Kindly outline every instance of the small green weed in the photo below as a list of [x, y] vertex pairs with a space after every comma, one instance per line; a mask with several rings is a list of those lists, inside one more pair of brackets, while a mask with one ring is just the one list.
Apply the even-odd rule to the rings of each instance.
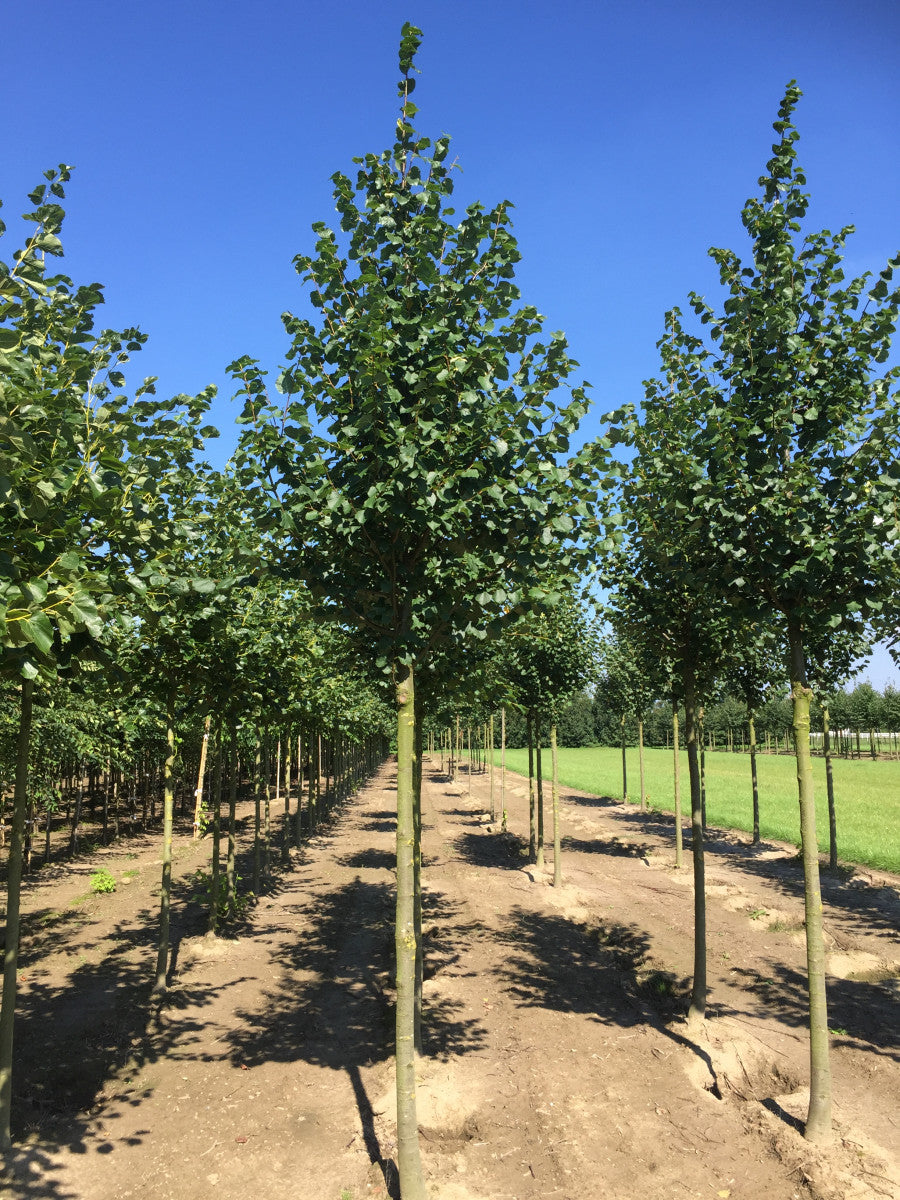
[[848, 1033], [846, 1029], [839, 1027], [829, 1028], [829, 1033], [833, 1036], [847, 1037]]
[[139, 868], [132, 868], [123, 872], [122, 876], [123, 880], [128, 879], [132, 879], [139, 874]]
[[[220, 875], [219, 882], [218, 913], [220, 919], [242, 921], [257, 899], [253, 892], [237, 893], [229, 905], [226, 893], [226, 876]], [[210, 872], [199, 867], [194, 874], [194, 896], [208, 908], [210, 904], [212, 880]], [[241, 883], [241, 875], [235, 875], [236, 891]]]
[[349, 1189], [342, 1188], [340, 1198], [340, 1200], [353, 1200], [352, 1194]]
[[96, 872], [91, 876], [90, 883], [91, 892], [95, 894], [110, 893], [116, 891], [116, 880], [106, 868], [102, 868]]
[[768, 915], [768, 910], [764, 908], [757, 908], [749, 911], [749, 917], [754, 920], [757, 920]]

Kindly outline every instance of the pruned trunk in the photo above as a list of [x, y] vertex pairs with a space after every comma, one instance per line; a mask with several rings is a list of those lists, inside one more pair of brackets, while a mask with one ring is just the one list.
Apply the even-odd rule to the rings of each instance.
[[416, 950], [415, 963], [414, 1026], [414, 1045], [417, 1056], [423, 1054], [422, 1033], [423, 982], [424, 976], [424, 947], [422, 935], [422, 859], [421, 844], [422, 822], [421, 800], [422, 786], [422, 761], [421, 757], [423, 718], [421, 698], [416, 694], [414, 705], [413, 777], [414, 791], [413, 814], [414, 848], [413, 858], [414, 872], [414, 933]]
[[680, 869], [683, 865], [683, 842], [680, 777], [679, 717], [678, 719], [677, 705], [673, 705], [672, 736], [674, 760], [674, 775], [673, 779], [674, 789], [675, 831], [675, 868]]
[[215, 738], [215, 753], [212, 792], [210, 799], [212, 811], [212, 847], [210, 885], [209, 929], [212, 934], [216, 934], [220, 909], [220, 837], [223, 761], [222, 726], [221, 718], [217, 718]]
[[254, 806], [254, 830], [252, 878], [254, 896], [259, 896], [261, 889], [262, 867], [262, 847], [261, 843], [262, 807], [261, 795], [262, 781], [262, 741], [259, 729], [257, 729], [255, 739], [253, 786]]
[[29, 753], [33, 706], [33, 680], [23, 680], [21, 687], [12, 821], [7, 862], [7, 893], [2, 1004], [0, 1002], [0, 1153], [7, 1154], [12, 1150], [10, 1121], [11, 1117], [14, 1026], [17, 983], [17, 970], [20, 930], [20, 897], [23, 866], [25, 825], [28, 794]]
[[760, 844], [760, 824], [758, 778], [757, 767], [757, 747], [755, 721], [755, 713], [751, 710], [749, 714], [749, 733], [753, 820], [753, 845]]
[[690, 783], [694, 898], [694, 956], [692, 989], [688, 1017], [690, 1022], [698, 1022], [705, 1017], [707, 986], [706, 912], [703, 807], [698, 746], [698, 717], [695, 674], [693, 662], [687, 657], [683, 669], [685, 713], [685, 735]]
[[495, 761], [494, 744], [494, 716], [492, 712], [489, 721], [489, 730], [488, 735], [490, 748], [489, 753], [490, 801], [490, 815], [492, 824], [496, 820], [495, 783], [494, 765]]
[[195, 841], [200, 835], [204, 781], [208, 749], [211, 715], [207, 715], [204, 722], [204, 729], [201, 747], [197, 783], [195, 791], [195, 800], [193, 826], [193, 837]]
[[645, 813], [647, 806], [646, 802], [645, 783], [645, 773], [643, 723], [643, 719], [640, 715], [638, 718], [638, 740], [639, 762], [640, 811]]
[[544, 868], [544, 808], [542, 762], [542, 750], [541, 721], [537, 720], [536, 760], [536, 791], [537, 833], [536, 864], [539, 868]]
[[500, 785], [501, 825], [501, 829], [504, 834], [507, 830], [507, 815], [505, 799], [506, 785], [506, 764], [505, 760], [506, 744], [506, 712], [505, 706], [501, 708], [501, 772]]
[[416, 1102], [415, 1005], [415, 975], [416, 953], [415, 920], [415, 693], [413, 668], [399, 665], [396, 670], [397, 746], [396, 919], [395, 924], [396, 971], [396, 1044], [395, 1048], [398, 1162], [401, 1193], [405, 1200], [427, 1200], [420, 1157]]
[[628, 803], [627, 772], [626, 747], [625, 718], [623, 713], [620, 720], [621, 744], [622, 775], [623, 789], [623, 803]]
[[536, 862], [537, 838], [536, 809], [536, 798], [534, 780], [534, 753], [533, 720], [532, 715], [529, 711], [526, 721], [528, 749], [529, 799], [529, 860], [532, 864]]
[[166, 989], [168, 964], [170, 924], [173, 822], [175, 797], [174, 790], [175, 739], [174, 728], [174, 697], [170, 697], [167, 707], [166, 728], [167, 753], [164, 766], [163, 821], [162, 875], [160, 897], [160, 929], [154, 988], [154, 994], [162, 994]]
[[238, 759], [236, 726], [232, 724], [230, 731], [228, 835], [226, 871], [226, 907], [229, 915], [234, 913], [236, 900], [236, 814], [238, 783]]
[[810, 1051], [810, 1099], [805, 1134], [810, 1141], [821, 1143], [830, 1139], [832, 1126], [831, 1116], [832, 1094], [825, 972], [825, 955], [812, 770], [809, 739], [811, 691], [807, 684], [804, 646], [800, 628], [789, 621], [790, 674], [793, 705], [793, 727], [797, 769], [803, 865], [809, 1007]]
[[561, 859], [561, 841], [559, 807], [558, 767], [557, 726], [555, 722], [551, 724], [550, 735], [552, 778], [551, 792], [552, 800], [553, 835], [554, 849], [554, 869], [553, 880], [554, 886], [560, 886], [562, 882]]
[[706, 774], [704, 732], [704, 710], [701, 706], [697, 712], [697, 732], [696, 739], [699, 744], [699, 774], [701, 821], [701, 826], [704, 836], [707, 828], [706, 789]]
[[829, 824], [829, 866], [832, 871], [836, 870], [838, 865], [836, 819], [833, 773], [830, 739], [830, 727], [829, 710], [827, 704], [823, 706], [823, 744], [825, 760], [827, 801]]

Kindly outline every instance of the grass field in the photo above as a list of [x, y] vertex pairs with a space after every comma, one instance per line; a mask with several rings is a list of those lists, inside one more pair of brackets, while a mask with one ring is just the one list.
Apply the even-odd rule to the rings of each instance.
[[[900, 762], [838, 759], [833, 761], [837, 823], [838, 855], [843, 860], [900, 873]], [[709, 824], [747, 830], [753, 829], [749, 754], [715, 752], [706, 754], [707, 814]], [[758, 755], [761, 835], [799, 844], [799, 812], [795, 763], [792, 755]], [[622, 797], [621, 750], [597, 747], [559, 750], [560, 784], [598, 795]], [[646, 749], [645, 754], [645, 792], [652, 808], [674, 810], [672, 751], [662, 749]], [[828, 829], [824, 759], [813, 759], [819, 848], [828, 852]], [[629, 801], [639, 802], [638, 750], [627, 750]], [[527, 750], [506, 750], [507, 768], [527, 775]], [[682, 753], [682, 802], [686, 823], [690, 813], [687, 756]], [[550, 774], [550, 753], [545, 749], [541, 768], [546, 779]]]

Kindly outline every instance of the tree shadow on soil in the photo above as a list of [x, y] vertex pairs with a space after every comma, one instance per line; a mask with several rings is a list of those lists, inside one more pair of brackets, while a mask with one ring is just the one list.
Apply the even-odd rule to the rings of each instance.
[[394, 872], [396, 868], [396, 853], [372, 848], [339, 858], [337, 861], [339, 865], [350, 868], [367, 869], [380, 869]]
[[651, 957], [649, 935], [638, 926], [606, 921], [590, 927], [560, 915], [540, 914], [520, 908], [513, 911], [511, 921], [501, 936], [511, 949], [502, 972], [508, 993], [519, 1005], [581, 1015], [602, 1024], [624, 1028], [647, 1025], [701, 1059], [710, 1073], [710, 1090], [718, 1096], [718, 1081], [709, 1053], [679, 1028], [687, 1008], [691, 980], [657, 966]]
[[516, 835], [508, 833], [493, 833], [481, 832], [464, 832], [453, 839], [453, 848], [463, 861], [471, 865], [482, 868], [520, 870], [525, 862], [523, 851], [527, 850], [524, 844]]
[[[383, 1170], [389, 1188], [395, 1188], [393, 1166], [379, 1142], [372, 1107], [363, 1082], [362, 1069], [390, 1060], [394, 1049], [394, 993], [393, 988], [394, 886], [358, 879], [325, 897], [305, 895], [291, 910], [306, 928], [281, 957], [282, 980], [268, 990], [261, 1007], [236, 1012], [236, 1027], [225, 1037], [233, 1062], [252, 1068], [266, 1062], [305, 1062], [347, 1074], [352, 1087], [369, 1158]], [[463, 1017], [461, 1002], [428, 999], [422, 1025], [426, 1055], [442, 1059], [478, 1050], [484, 1044], [484, 1029], [477, 1020]], [[423, 901], [423, 922], [430, 926], [424, 940], [428, 975], [457, 960], [455, 948], [464, 930], [452, 924], [457, 910], [440, 895], [429, 894]]]
[[[898, 992], [888, 979], [884, 984], [864, 979], [836, 979], [830, 977], [828, 981], [828, 1023], [833, 1036], [845, 1044], [854, 1045], [876, 1054], [900, 1061], [900, 1026], [897, 1021]], [[808, 1027], [808, 997], [805, 974], [782, 964], [771, 964], [766, 972], [753, 968], [735, 968], [731, 974], [741, 978], [743, 988], [762, 999], [784, 1023], [799, 1028]], [[726, 1015], [748, 1016], [736, 1007], [724, 1006], [720, 1011]]]
[[[112, 1130], [98, 1138], [91, 1119], [102, 1112], [104, 1126], [112, 1126], [126, 1108], [137, 1108], [150, 1093], [127, 1081], [163, 1057], [194, 1059], [194, 1045], [205, 1036], [203, 1021], [186, 1013], [211, 1006], [219, 994], [245, 982], [239, 977], [221, 985], [197, 984], [178, 972], [182, 941], [204, 934], [208, 921], [206, 888], [196, 875], [187, 874], [173, 880], [170, 934], [169, 988], [161, 998], [151, 994], [159, 932], [159, 911], [155, 904], [142, 908], [112, 926], [102, 921], [103, 896], [83, 898], [61, 910], [45, 908], [29, 914], [23, 922], [19, 959], [21, 983], [17, 994], [12, 1112], [14, 1141], [30, 1136], [48, 1146], [67, 1144], [73, 1153], [111, 1153], [119, 1142]], [[14, 1152], [23, 1177], [15, 1183], [16, 1196], [62, 1196], [48, 1179], [42, 1187], [29, 1181], [44, 1169], [41, 1152], [31, 1141]], [[253, 931], [254, 909], [250, 904], [240, 919], [222, 927], [221, 934], [233, 936]], [[272, 847], [272, 873], [264, 878], [261, 895], [271, 895], [284, 885], [278, 870], [278, 848]], [[238, 877], [251, 877], [252, 849], [242, 849], [236, 860]], [[46, 960], [64, 952], [75, 967], [61, 976]], [[93, 901], [90, 909], [81, 907], [84, 900]]]
[[648, 852], [648, 848], [645, 844], [628, 842], [617, 838], [600, 838], [582, 839], [564, 835], [561, 840], [562, 850], [571, 852], [596, 853], [619, 857], [642, 857]]
[[[865, 876], [865, 868], [845, 868], [834, 874], [822, 865], [820, 872], [823, 900], [840, 912], [862, 935], [876, 931], [895, 933], [900, 919], [900, 894], [895, 887], [870, 883]], [[803, 902], [803, 865], [798, 855], [775, 843], [763, 841], [754, 846], [743, 839], [738, 832], [710, 827], [704, 845], [705, 853], [711, 858], [720, 856], [728, 860], [730, 866], [752, 877], [764, 880], [785, 895]], [[656, 810], [643, 814], [635, 810], [607, 814], [630, 832], [655, 836], [665, 843], [662, 853], [671, 852], [674, 858], [675, 829], [674, 814]], [[571, 803], [580, 805], [593, 803], [594, 797], [572, 796]], [[689, 825], [684, 826], [685, 854], [690, 852], [691, 838]]]
[[620, 806], [623, 802], [621, 798], [609, 796], [599, 796], [583, 794], [576, 794], [560, 791], [560, 802], [565, 802], [584, 807], [607, 808]]
[[[86, 1133], [90, 1116], [109, 1105], [137, 1107], [147, 1093], [115, 1079], [121, 1074], [135, 1075], [164, 1055], [173, 1055], [172, 1035], [179, 1038], [202, 1026], [163, 1022], [151, 999], [154, 936], [158, 913], [145, 909], [94, 941], [82, 941], [78, 948], [78, 966], [61, 982], [53, 982], [37, 958], [23, 971], [24, 981], [17, 996], [16, 1063], [13, 1079], [13, 1132], [16, 1140], [33, 1133], [50, 1142], [66, 1142], [75, 1153], [110, 1152], [116, 1146], [114, 1137], [88, 1143]], [[235, 980], [220, 988], [182, 984], [165, 995], [163, 1003], [167, 1014], [209, 1005], [217, 992], [240, 982]], [[103, 1115], [115, 1120], [114, 1111]]]
[[[600, 1022], [628, 1027], [648, 1021], [648, 1005], [654, 998], [663, 974], [649, 967], [650, 941], [646, 932], [635, 925], [608, 923], [592, 928], [557, 914], [542, 914], [517, 907], [501, 937], [510, 949], [502, 970], [508, 993], [521, 1005], [584, 1015]], [[678, 988], [674, 976], [665, 991], [672, 995]]]

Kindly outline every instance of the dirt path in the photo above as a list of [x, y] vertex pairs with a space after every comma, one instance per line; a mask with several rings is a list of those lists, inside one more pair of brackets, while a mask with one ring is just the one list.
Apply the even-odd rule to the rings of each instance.
[[[679, 1196], [753, 1198], [900, 1196], [900, 1168], [895, 1158], [900, 1118], [900, 1016], [897, 880], [864, 872], [825, 881], [838, 1137], [827, 1154], [808, 1147], [795, 1128], [805, 1109], [806, 1042], [803, 1024], [802, 880], [793, 849], [769, 844], [752, 852], [739, 835], [714, 836], [709, 846], [711, 1018], [696, 1037], [676, 1018], [691, 964], [691, 879], [671, 867], [672, 819], [565, 790], [564, 887], [524, 863], [518, 838], [527, 828], [525, 786], [510, 776], [508, 836], [486, 820], [487, 777], [450, 785], [434, 763], [424, 786], [426, 1052], [419, 1088], [423, 1157], [435, 1200], [580, 1200], [594, 1195], [661, 1200]], [[273, 882], [235, 938], [208, 940], [190, 883], [209, 846], [179, 839], [175, 970], [167, 1006], [156, 1015], [148, 1008], [159, 847], [149, 838], [29, 885], [16, 1092], [24, 1146], [17, 1156], [21, 1180], [6, 1195], [37, 1200], [238, 1200], [342, 1200], [395, 1195], [392, 1070], [393, 767], [387, 766]], [[84, 899], [87, 877], [102, 861], [121, 882], [115, 894]]]

